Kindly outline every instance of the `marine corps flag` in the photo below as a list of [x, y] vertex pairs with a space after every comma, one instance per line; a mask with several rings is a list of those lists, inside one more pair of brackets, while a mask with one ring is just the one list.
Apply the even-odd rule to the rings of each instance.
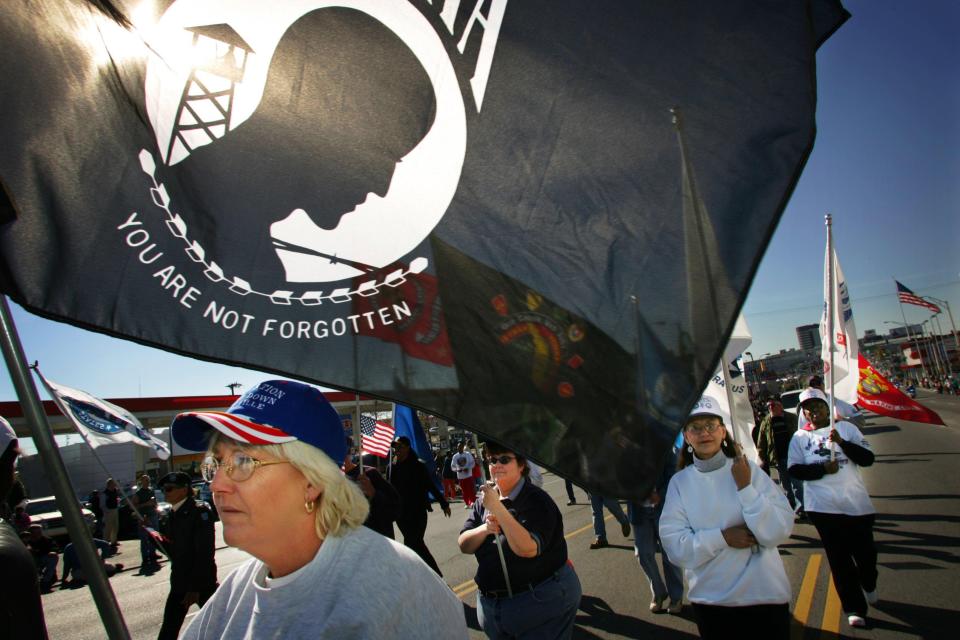
[[[8, 0], [0, 4], [0, 194], [0, 290], [34, 313], [177, 352], [365, 393], [426, 410], [527, 451], [533, 459], [610, 496], [639, 496], [649, 468], [712, 373], [759, 261], [811, 149], [815, 131], [815, 50], [848, 16], [837, 0], [618, 2], [594, 3], [577, 0], [157, 0], [152, 1], [109, 0]], [[499, 326], [522, 313], [544, 313], [559, 333]], [[554, 375], [572, 356], [610, 355], [608, 363], [585, 360], [570, 388]], [[536, 369], [517, 369], [520, 345], [535, 357]], [[488, 412], [475, 403], [478, 398], [497, 400]], [[494, 336], [510, 341], [506, 349], [489, 346]]]
[[903, 420], [940, 425], [945, 424], [939, 415], [909, 397], [893, 385], [881, 374], [875, 370], [863, 354], [859, 354], [859, 367], [858, 404], [867, 409], [877, 414]]

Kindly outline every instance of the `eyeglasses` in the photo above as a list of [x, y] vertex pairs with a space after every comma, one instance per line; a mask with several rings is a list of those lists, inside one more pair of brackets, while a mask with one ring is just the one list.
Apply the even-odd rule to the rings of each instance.
[[169, 492], [181, 487], [178, 485], [171, 484], [167, 484], [162, 486], [162, 490], [165, 492]]
[[686, 426], [685, 431], [695, 434], [700, 434], [705, 432], [712, 435], [721, 425], [720, 423], [709, 423], [705, 424], [691, 424]]
[[207, 456], [200, 466], [201, 476], [208, 482], [212, 482], [219, 469], [223, 468], [228, 478], [236, 482], [241, 482], [249, 479], [258, 467], [286, 463], [288, 460], [270, 461], [266, 462], [255, 459], [243, 453], [233, 453], [232, 462], [228, 463], [219, 460], [212, 456]]
[[487, 461], [490, 465], [494, 464], [507, 465], [510, 461], [515, 459], [515, 456], [507, 455], [502, 455], [498, 456], [493, 456], [488, 458]]

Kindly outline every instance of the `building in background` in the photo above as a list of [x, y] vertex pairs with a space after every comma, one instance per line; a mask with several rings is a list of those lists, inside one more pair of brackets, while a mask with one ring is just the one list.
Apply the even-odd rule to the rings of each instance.
[[821, 341], [818, 323], [796, 327], [796, 333], [800, 349], [805, 351], [821, 348]]

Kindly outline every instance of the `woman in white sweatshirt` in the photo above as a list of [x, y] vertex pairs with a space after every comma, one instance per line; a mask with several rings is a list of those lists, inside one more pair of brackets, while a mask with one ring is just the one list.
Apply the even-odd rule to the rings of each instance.
[[764, 638], [789, 638], [791, 590], [776, 546], [789, 539], [795, 516], [782, 492], [756, 465], [737, 454], [733, 440], [725, 425], [717, 401], [709, 396], [703, 396], [694, 407], [684, 427], [685, 446], [678, 461], [679, 470], [670, 481], [660, 522], [660, 533], [662, 544], [672, 562], [684, 569], [689, 588], [688, 597], [694, 607], [699, 631], [702, 638], [727, 638], [748, 621], [750, 628], [762, 632]]

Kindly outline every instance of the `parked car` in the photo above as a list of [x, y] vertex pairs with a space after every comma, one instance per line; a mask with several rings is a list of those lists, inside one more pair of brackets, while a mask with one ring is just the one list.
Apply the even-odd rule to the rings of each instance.
[[[53, 538], [63, 538], [69, 535], [60, 510], [56, 502], [55, 496], [40, 497], [26, 500], [25, 510], [31, 519], [31, 524], [40, 524], [46, 536]], [[90, 533], [93, 533], [96, 521], [94, 514], [88, 509], [81, 507], [81, 514]]]
[[780, 400], [785, 411], [798, 416], [799, 397], [803, 390], [793, 390], [791, 391], [787, 391], [780, 394]]

